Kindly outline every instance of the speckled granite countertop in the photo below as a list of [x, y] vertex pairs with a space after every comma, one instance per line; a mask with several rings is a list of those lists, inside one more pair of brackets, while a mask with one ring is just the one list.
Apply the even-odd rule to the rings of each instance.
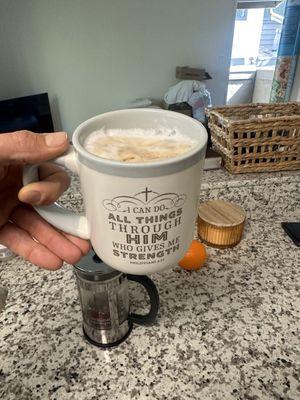
[[[234, 249], [222, 250], [209, 248], [209, 262], [198, 272], [188, 272], [176, 269], [153, 275], [161, 296], [161, 306], [157, 324], [152, 327], [135, 327], [129, 339], [117, 348], [104, 351], [89, 344], [82, 337], [80, 306], [71, 265], [65, 265], [59, 272], [49, 272], [40, 270], [18, 258], [0, 266], [1, 284], [10, 290], [5, 311], [0, 314], [0, 398], [4, 400], [99, 400], [155, 399], [174, 400], [197, 399], [298, 400], [300, 396], [300, 347], [299, 324], [300, 318], [299, 279], [300, 253], [281, 229], [280, 221], [300, 219], [299, 173], [291, 173], [233, 176], [221, 171], [205, 173], [201, 200], [218, 197], [238, 202], [246, 209], [248, 220], [242, 242]], [[61, 201], [74, 209], [82, 208], [76, 180]], [[145, 304], [144, 293], [131, 285], [132, 309], [142, 309]]]

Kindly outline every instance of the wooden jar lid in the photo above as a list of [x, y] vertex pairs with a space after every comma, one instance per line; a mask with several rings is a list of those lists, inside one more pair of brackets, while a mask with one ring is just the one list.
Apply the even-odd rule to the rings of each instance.
[[212, 246], [224, 248], [234, 246], [241, 241], [246, 215], [244, 210], [239, 206], [233, 203], [220, 200], [213, 200], [200, 204], [198, 211], [198, 232], [199, 238]]

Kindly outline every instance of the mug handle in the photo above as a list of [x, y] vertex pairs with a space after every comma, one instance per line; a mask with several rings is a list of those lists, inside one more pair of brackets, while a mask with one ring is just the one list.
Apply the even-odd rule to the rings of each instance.
[[150, 300], [150, 310], [148, 314], [142, 315], [134, 313], [130, 313], [129, 317], [130, 321], [139, 325], [152, 325], [155, 321], [158, 313], [159, 307], [159, 295], [156, 287], [153, 281], [149, 277], [142, 275], [135, 275], [127, 274], [128, 281], [133, 281], [141, 284], [146, 290], [149, 296]]
[[[63, 207], [57, 203], [51, 204], [53, 205], [34, 207], [34, 208], [45, 220], [55, 227], [65, 232], [79, 237], [85, 239], [89, 239], [90, 235], [89, 228], [86, 216], [83, 214], [77, 214]], [[73, 172], [78, 175], [78, 163], [76, 154], [72, 145], [69, 150], [64, 155], [52, 160], [55, 164], [61, 165], [69, 169]], [[30, 165], [24, 167], [23, 174], [23, 184], [24, 186], [28, 184], [39, 180], [38, 171], [38, 165]]]

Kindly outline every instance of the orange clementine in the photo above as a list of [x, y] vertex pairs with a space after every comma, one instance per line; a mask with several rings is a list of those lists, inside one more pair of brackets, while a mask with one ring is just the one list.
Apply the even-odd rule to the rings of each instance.
[[179, 261], [178, 265], [184, 269], [189, 270], [197, 270], [201, 268], [204, 264], [207, 258], [207, 255], [205, 245], [200, 242], [196, 240], [193, 240], [191, 245], [190, 247], [183, 258]]

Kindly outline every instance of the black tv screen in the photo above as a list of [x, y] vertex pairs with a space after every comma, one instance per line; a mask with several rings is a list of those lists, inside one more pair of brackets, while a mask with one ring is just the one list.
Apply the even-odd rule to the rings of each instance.
[[29, 130], [37, 133], [50, 132], [54, 132], [53, 124], [49, 102], [48, 94], [45, 93], [0, 101], [0, 133], [14, 132], [20, 130]]

